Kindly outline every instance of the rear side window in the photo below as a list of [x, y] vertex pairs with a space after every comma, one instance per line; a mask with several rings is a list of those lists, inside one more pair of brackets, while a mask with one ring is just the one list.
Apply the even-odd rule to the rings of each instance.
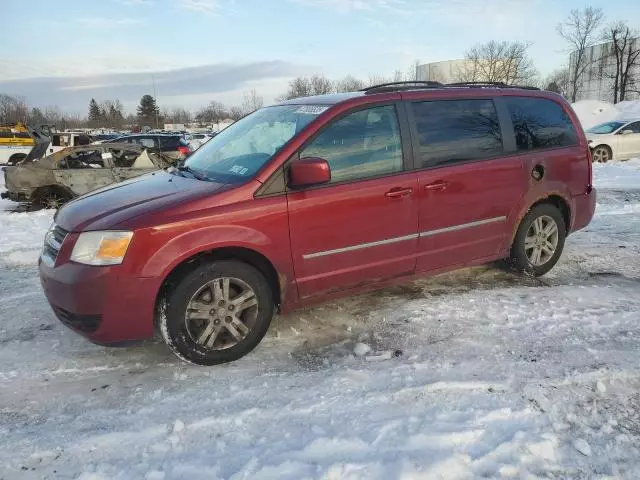
[[503, 148], [500, 125], [498, 117], [493, 101], [486, 99], [430, 101], [413, 103], [412, 107], [419, 139], [419, 164], [424, 167], [489, 158], [502, 154]]
[[504, 99], [508, 107], [513, 124], [517, 149], [520, 151], [571, 146], [578, 143], [576, 130], [571, 120], [558, 103], [547, 99], [516, 97], [505, 97]]

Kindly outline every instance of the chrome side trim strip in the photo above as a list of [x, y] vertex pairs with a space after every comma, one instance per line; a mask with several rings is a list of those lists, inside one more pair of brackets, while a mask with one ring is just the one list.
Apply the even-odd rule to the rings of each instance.
[[422, 232], [418, 234], [414, 234], [361, 244], [325, 251], [302, 255], [305, 260], [354, 251], [362, 249], [385, 245], [415, 239], [419, 237], [427, 237], [435, 235], [493, 223], [502, 222], [506, 220], [506, 216], [501, 216], [472, 222], [434, 230]]
[[332, 250], [303, 255], [304, 260], [311, 259], [336, 254], [348, 252], [367, 248], [390, 244], [414, 239], [418, 238], [418, 233], [405, 236], [392, 238], [384, 240], [360, 244]]
[[460, 230], [488, 224], [493, 223], [502, 222], [506, 220], [507, 216], [501, 216], [472, 222], [464, 224], [433, 230], [422, 232], [418, 235], [421, 237], [426, 237]]

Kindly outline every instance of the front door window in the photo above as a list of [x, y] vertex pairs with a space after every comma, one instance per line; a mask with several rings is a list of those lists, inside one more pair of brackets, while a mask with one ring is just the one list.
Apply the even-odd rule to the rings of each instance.
[[351, 181], [399, 172], [403, 170], [401, 139], [397, 116], [393, 104], [359, 111], [348, 115], [334, 122], [320, 133], [301, 153], [301, 157], [318, 157], [327, 160], [331, 169], [332, 183]]

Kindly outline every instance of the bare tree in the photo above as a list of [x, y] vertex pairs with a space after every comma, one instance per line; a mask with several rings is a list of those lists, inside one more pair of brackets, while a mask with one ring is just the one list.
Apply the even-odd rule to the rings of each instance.
[[164, 110], [163, 115], [167, 123], [181, 123], [183, 124], [190, 123], [192, 116], [190, 111], [182, 107], [175, 107], [170, 110]]
[[242, 109], [243, 108], [237, 107], [231, 107], [231, 108], [229, 112], [229, 118], [235, 121], [239, 120], [240, 119], [245, 116], [245, 114]]
[[329, 93], [334, 93], [334, 88], [332, 82], [322, 75], [317, 74], [309, 78], [307, 77], [299, 77], [295, 78], [289, 82], [289, 87], [287, 92], [279, 98], [283, 100]]
[[419, 80], [419, 76], [418, 71], [420, 66], [420, 62], [419, 60], [415, 60], [410, 66], [407, 72], [406, 76], [406, 80], [409, 81], [415, 81]]
[[0, 94], [0, 123], [7, 124], [13, 124], [19, 122], [26, 123], [28, 118], [29, 111], [28, 106], [24, 97], [5, 95], [7, 94]]
[[589, 47], [593, 45], [597, 39], [597, 31], [603, 21], [604, 17], [602, 9], [590, 7], [586, 7], [581, 10], [575, 9], [570, 11], [569, 15], [566, 20], [557, 26], [557, 30], [559, 34], [567, 43], [571, 50], [569, 70], [570, 71], [569, 98], [570, 102], [575, 102], [581, 90], [584, 76], [594, 63], [595, 59], [589, 57], [588, 52]]
[[528, 49], [531, 44], [527, 42], [490, 41], [483, 44], [478, 44], [467, 51], [465, 55], [465, 65], [459, 69], [456, 80], [462, 82], [502, 82], [508, 84], [526, 84], [534, 81], [537, 73], [532, 60], [528, 54]]
[[334, 91], [338, 93], [358, 91], [364, 88], [364, 82], [352, 76], [348, 76], [336, 81], [334, 84]]
[[333, 87], [332, 82], [322, 75], [317, 75], [317, 74], [311, 77], [310, 82], [312, 93], [312, 95], [320, 95], [324, 94], [333, 93]]
[[215, 101], [211, 101], [207, 106], [202, 109], [196, 114], [196, 118], [199, 122], [217, 124], [229, 117], [229, 113], [226, 107], [222, 103]]
[[369, 87], [386, 83], [391, 82], [392, 80], [382, 75], [376, 74], [370, 74], [365, 86], [365, 87]]
[[614, 103], [625, 100], [630, 92], [636, 92], [640, 78], [640, 38], [638, 38], [638, 32], [631, 30], [625, 22], [616, 22], [607, 27], [603, 34], [603, 39], [610, 45], [603, 54], [605, 67], [604, 76], [612, 80], [613, 100]]
[[248, 92], [244, 92], [243, 97], [244, 97], [241, 109], [245, 115], [253, 112], [263, 107], [264, 105], [264, 100], [262, 96], [258, 95], [255, 89], [253, 89]]
[[542, 82], [541, 87], [545, 89], [559, 94], [566, 97], [568, 95], [570, 84], [570, 75], [568, 67], [564, 67], [554, 71]]

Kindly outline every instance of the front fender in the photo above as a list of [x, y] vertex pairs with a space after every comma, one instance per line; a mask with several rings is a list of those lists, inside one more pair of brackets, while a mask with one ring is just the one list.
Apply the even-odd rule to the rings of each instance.
[[[173, 235], [160, 245], [140, 268], [139, 273], [141, 277], [158, 277], [165, 278], [176, 266], [197, 254], [219, 248], [230, 247], [239, 247], [254, 250], [269, 259], [267, 252], [274, 247], [272, 242], [264, 233], [244, 226], [234, 225], [225, 225], [223, 226], [209, 226], [181, 232]], [[158, 239], [153, 239], [157, 234], [162, 235], [162, 228], [157, 232], [152, 232], [150, 237], [154, 242]]]

